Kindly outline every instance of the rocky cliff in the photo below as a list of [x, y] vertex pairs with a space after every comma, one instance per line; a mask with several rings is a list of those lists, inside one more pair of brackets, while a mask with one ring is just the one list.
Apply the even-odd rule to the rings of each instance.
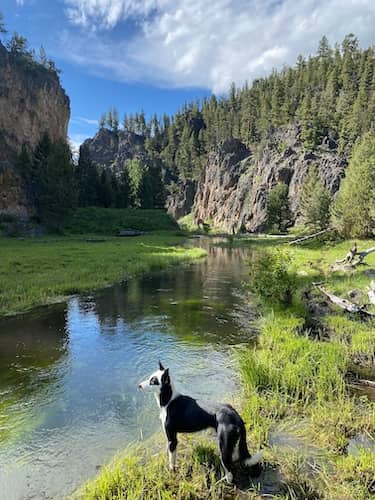
[[134, 158], [145, 159], [146, 155], [144, 144], [144, 137], [137, 134], [120, 130], [116, 132], [105, 128], [100, 128], [96, 135], [92, 138], [85, 140], [83, 144], [88, 149], [92, 162], [100, 167], [110, 168], [116, 171], [122, 170], [126, 161]]
[[0, 213], [8, 213], [20, 216], [27, 216], [34, 212], [28, 201], [23, 183], [15, 168], [15, 160], [23, 144], [32, 152], [35, 147], [46, 131], [53, 142], [67, 139], [67, 128], [70, 115], [69, 99], [62, 88], [56, 73], [45, 68], [41, 65], [20, 54], [11, 55], [0, 42]]
[[327, 137], [315, 152], [307, 151], [302, 147], [299, 127], [295, 125], [274, 132], [267, 142], [255, 152], [250, 151], [241, 141], [234, 139], [226, 142], [210, 154], [200, 179], [192, 208], [194, 220], [211, 220], [214, 226], [218, 226], [229, 232], [243, 230], [251, 232], [265, 230], [267, 194], [280, 181], [289, 185], [289, 197], [294, 219], [298, 219], [298, 203], [300, 188], [311, 165], [316, 165], [318, 172], [326, 187], [333, 195], [338, 189], [347, 164], [346, 160], [338, 157], [335, 142]]
[[[191, 212], [196, 223], [200, 219], [210, 222], [228, 232], [244, 230], [252, 232], [265, 230], [267, 197], [270, 190], [280, 181], [289, 185], [289, 198], [294, 219], [298, 219], [298, 201], [301, 186], [311, 165], [316, 165], [321, 178], [333, 196], [338, 189], [347, 164], [346, 160], [338, 156], [336, 143], [327, 137], [314, 152], [305, 150], [301, 142], [299, 125], [294, 125], [273, 131], [265, 143], [257, 146], [257, 150], [251, 151], [238, 139], [228, 140], [211, 152], [198, 182], [180, 180], [173, 174], [164, 169], [163, 178], [169, 193], [166, 204], [167, 211], [177, 219]], [[92, 139], [88, 139], [83, 143], [89, 150], [91, 158], [96, 165], [118, 171], [122, 170], [127, 160], [135, 158], [147, 160], [144, 137], [120, 130], [116, 132], [102, 127]]]

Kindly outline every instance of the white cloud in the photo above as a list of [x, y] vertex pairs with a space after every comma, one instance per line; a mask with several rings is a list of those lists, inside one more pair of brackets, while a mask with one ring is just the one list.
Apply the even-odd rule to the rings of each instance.
[[74, 124], [93, 125], [97, 126], [99, 122], [98, 121], [97, 119], [92, 119], [84, 117], [78, 116], [76, 116], [71, 118], [71, 122], [76, 123]]
[[[174, 87], [205, 87], [217, 92], [225, 92], [232, 81], [239, 83], [267, 74], [274, 68], [280, 68], [284, 64], [294, 64], [298, 54], [309, 54], [315, 52], [319, 39], [326, 34], [332, 43], [340, 41], [350, 32], [355, 32], [364, 47], [375, 42], [375, 0], [148, 0], [65, 0], [67, 15], [71, 23], [82, 28], [78, 33], [71, 29], [64, 36], [65, 55], [77, 63], [90, 67], [93, 71], [106, 77], [126, 81], [139, 81]], [[136, 26], [135, 33], [120, 40], [112, 36], [112, 29], [124, 21], [130, 21]]]

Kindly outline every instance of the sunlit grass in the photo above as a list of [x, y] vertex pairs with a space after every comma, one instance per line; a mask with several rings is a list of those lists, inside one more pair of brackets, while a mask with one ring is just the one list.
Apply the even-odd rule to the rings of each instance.
[[68, 237], [18, 240], [9, 238], [0, 240], [1, 259], [0, 264], [0, 315], [26, 311], [36, 306], [59, 300], [68, 295], [89, 291], [116, 283], [144, 273], [158, 270], [164, 267], [195, 259], [205, 255], [205, 251], [198, 248], [185, 248], [175, 245], [182, 241], [182, 237], [169, 233], [163, 233], [131, 238], [108, 238], [101, 242], [87, 242], [85, 238], [80, 239]]
[[[314, 244], [304, 247], [288, 248], [293, 260], [293, 270], [297, 278], [292, 303], [287, 307], [262, 304], [263, 318], [259, 320], [259, 334], [256, 346], [242, 347], [238, 351], [239, 367], [242, 378], [242, 389], [239, 406], [247, 427], [249, 444], [253, 452], [264, 446], [266, 469], [275, 469], [283, 487], [272, 498], [287, 499], [366, 500], [375, 495], [375, 403], [353, 395], [347, 384], [347, 375], [354, 362], [365, 361], [371, 365], [374, 361], [375, 331], [373, 322], [364, 322], [332, 306], [330, 313], [318, 318], [329, 334], [321, 340], [305, 327], [310, 314], [306, 301], [305, 290], [311, 291], [310, 300], [324, 300], [312, 286], [312, 281], [324, 281], [329, 290], [344, 297], [350, 289], [361, 289], [364, 298], [369, 278], [363, 271], [375, 267], [375, 254], [367, 259], [368, 264], [348, 274], [329, 272], [336, 259], [344, 256], [352, 242]], [[118, 463], [113, 472], [109, 470], [103, 471], [96, 480], [88, 485], [85, 498], [145, 498], [149, 499], [170, 498], [239, 498], [236, 490], [221, 485], [219, 490], [212, 490], [213, 478], [220, 474], [217, 468], [211, 469], [213, 460], [195, 469], [188, 455], [182, 461], [175, 476], [170, 476], [164, 455], [138, 450], [135, 460], [131, 451], [127, 461]], [[293, 448], [270, 445], [271, 436], [282, 427], [298, 440]], [[351, 439], [364, 433], [374, 445], [371, 449], [360, 449], [356, 456], [346, 454]], [[240, 245], [249, 245], [256, 250], [281, 243], [272, 239], [253, 239], [246, 241], [238, 240]], [[247, 498], [260, 498], [253, 489], [246, 492]], [[359, 242], [360, 249], [372, 246], [372, 241]], [[131, 497], [129, 491], [137, 492]], [[213, 458], [218, 453], [212, 450]]]

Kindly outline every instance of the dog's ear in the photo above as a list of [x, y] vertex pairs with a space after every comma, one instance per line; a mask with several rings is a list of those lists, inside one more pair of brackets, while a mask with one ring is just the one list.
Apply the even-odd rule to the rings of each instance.
[[165, 371], [165, 369], [160, 360], [159, 360], [158, 364], [159, 362], [159, 369], [163, 371], [164, 369]]
[[162, 375], [161, 380], [163, 384], [168, 384], [170, 383], [169, 368], [168, 368], [166, 369], [165, 369], [163, 374]]

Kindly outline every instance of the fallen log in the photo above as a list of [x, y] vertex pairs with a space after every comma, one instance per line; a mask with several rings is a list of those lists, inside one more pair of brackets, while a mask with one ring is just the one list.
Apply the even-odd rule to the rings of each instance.
[[368, 293], [369, 300], [371, 304], [375, 305], [375, 282], [373, 281], [371, 281]]
[[370, 387], [375, 388], [375, 381], [368, 380], [364, 379], [359, 379], [359, 380], [355, 382], [359, 385], [367, 386]]
[[357, 250], [357, 245], [355, 242], [353, 246], [344, 258], [339, 260], [337, 258], [336, 260], [336, 264], [349, 264], [353, 261], [354, 257], [357, 253], [358, 249]]
[[358, 260], [352, 263], [352, 266], [355, 267], [358, 265], [363, 263], [363, 261], [367, 256], [368, 255], [374, 252], [375, 252], [375, 246], [373, 247], [372, 247], [367, 250], [360, 252], [357, 254]]
[[349, 250], [348, 254], [342, 259], [336, 259], [335, 265], [339, 265], [337, 264], [342, 264], [343, 266], [348, 265], [353, 268], [354, 268], [360, 264], [363, 264], [364, 259], [370, 254], [375, 251], [375, 247], [372, 247], [368, 249], [361, 252], [358, 252], [357, 250], [356, 243], [353, 248]]
[[364, 306], [357, 305], [350, 301], [337, 296], [331, 293], [322, 286], [320, 285], [315, 285], [317, 289], [319, 289], [324, 295], [328, 297], [330, 301], [341, 308], [347, 312], [352, 313], [357, 313], [371, 317], [375, 317], [375, 313], [370, 312], [366, 310]]
[[288, 243], [291, 245], [299, 243], [306, 240], [311, 239], [315, 237], [328, 232], [329, 230], [330, 232], [330, 228], [328, 228], [315, 233], [292, 241]]

